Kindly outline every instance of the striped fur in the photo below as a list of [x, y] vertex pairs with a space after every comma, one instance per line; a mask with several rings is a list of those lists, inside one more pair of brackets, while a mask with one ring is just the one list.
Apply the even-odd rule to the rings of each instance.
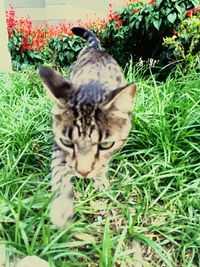
[[51, 167], [52, 173], [52, 178], [51, 182], [52, 190], [58, 192], [52, 204], [50, 214], [51, 219], [54, 224], [60, 227], [64, 227], [73, 216], [73, 194], [72, 185], [70, 179], [74, 174], [78, 177], [94, 178], [94, 188], [104, 190], [109, 184], [106, 175], [108, 164], [113, 154], [120, 149], [127, 137], [131, 128], [131, 114], [136, 87], [134, 84], [128, 85], [118, 64], [112, 57], [100, 50], [100, 44], [95, 34], [85, 29], [76, 27], [72, 29], [74, 33], [85, 38], [89, 41], [89, 45], [82, 50], [78, 57], [76, 62], [70, 67], [68, 79], [64, 78], [61, 74], [47, 67], [39, 67], [39, 73], [48, 93], [54, 101], [54, 106], [52, 110], [53, 122], [54, 142]]
[[81, 37], [87, 40], [88, 40], [89, 44], [89, 46], [90, 46], [96, 49], [97, 50], [101, 50], [100, 42], [99, 41], [95, 34], [93, 32], [86, 30], [83, 28], [77, 27], [73, 27], [72, 30], [72, 32], [76, 35]]

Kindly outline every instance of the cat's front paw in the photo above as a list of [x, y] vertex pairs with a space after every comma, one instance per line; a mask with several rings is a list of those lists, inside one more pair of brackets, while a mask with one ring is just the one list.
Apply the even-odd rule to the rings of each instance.
[[18, 262], [16, 266], [17, 267], [37, 267], [35, 266], [40, 267], [49, 267], [49, 266], [48, 262], [47, 262], [36, 256], [28, 256]]
[[105, 177], [102, 178], [100, 177], [96, 178], [95, 179], [93, 185], [94, 189], [98, 190], [99, 191], [104, 191], [108, 188], [110, 184], [107, 178]]
[[74, 210], [73, 205], [73, 200], [74, 199], [70, 198], [64, 194], [60, 194], [62, 195], [59, 195], [53, 200], [50, 211], [50, 216], [52, 223], [56, 226], [61, 228], [67, 225], [71, 220], [72, 219]]

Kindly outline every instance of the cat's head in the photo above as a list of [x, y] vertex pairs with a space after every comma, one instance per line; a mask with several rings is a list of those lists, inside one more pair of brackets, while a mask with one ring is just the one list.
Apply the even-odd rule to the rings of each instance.
[[131, 115], [136, 88], [137, 87], [133, 84], [112, 90], [106, 93], [102, 86], [92, 81], [86, 85], [77, 87], [57, 72], [47, 67], [39, 67], [39, 73], [43, 82], [55, 104], [53, 110], [53, 129], [55, 137], [55, 141], [60, 148], [66, 153], [66, 160], [67, 164], [78, 177], [97, 177], [102, 175], [107, 167], [109, 161], [114, 153], [119, 150], [125, 141], [131, 129]]

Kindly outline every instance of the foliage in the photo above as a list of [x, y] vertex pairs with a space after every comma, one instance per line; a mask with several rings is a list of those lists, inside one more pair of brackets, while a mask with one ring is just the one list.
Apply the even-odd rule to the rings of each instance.
[[171, 37], [167, 37], [164, 41], [163, 45], [168, 48], [167, 55], [168, 53], [168, 57], [173, 63], [174, 59], [176, 62], [179, 61], [179, 66], [185, 74], [189, 69], [194, 68], [200, 68], [200, 13], [196, 11], [195, 13], [193, 10], [193, 16], [190, 11], [190, 13], [188, 13], [189, 18], [182, 21], [177, 30], [174, 30], [174, 35]]
[[[43, 25], [38, 25], [34, 26], [31, 21], [29, 17], [25, 18], [18, 19], [15, 12], [14, 8], [11, 6], [6, 12], [6, 19], [8, 28], [9, 44], [9, 48], [11, 53], [13, 65], [15, 69], [21, 69], [23, 64], [36, 65], [46, 62], [54, 64], [56, 66], [63, 67], [67, 65], [68, 66], [72, 63], [80, 50], [83, 42], [80, 38], [73, 38], [73, 34], [71, 30], [72, 26], [72, 22], [61, 22], [57, 25], [49, 25], [47, 22]], [[101, 30], [104, 26], [106, 21], [105, 19], [96, 19], [95, 21], [88, 18], [88, 20], [84, 22], [79, 19], [77, 22], [78, 25], [83, 26], [87, 28], [95, 30], [97, 32]]]
[[55, 51], [50, 49], [49, 45], [49, 40], [52, 40], [55, 36], [61, 40], [67, 36], [69, 40], [69, 38], [72, 34], [71, 30], [72, 24], [63, 22], [56, 26], [48, 25], [48, 23], [41, 25], [33, 26], [32, 22], [31, 22], [29, 17], [25, 18], [17, 19], [14, 8], [11, 6], [9, 10], [6, 11], [6, 19], [8, 28], [9, 42], [9, 47], [11, 54], [13, 62], [14, 68], [19, 69], [22, 64], [37, 65], [43, 63], [51, 58]]
[[126, 64], [128, 58], [132, 55], [133, 59], [137, 61], [140, 58], [147, 59], [151, 58], [160, 59], [160, 56], [163, 51], [163, 38], [167, 36], [173, 35], [173, 29], [178, 26], [182, 19], [186, 17], [188, 11], [198, 6], [198, 0], [190, 0], [186, 1], [182, 0], [175, 1], [171, 0], [153, 0], [148, 4], [136, 3], [134, 2], [130, 4], [119, 13], [119, 16], [122, 22], [120, 27], [118, 29], [112, 21], [107, 23], [105, 29], [102, 33], [102, 37], [105, 47], [122, 65]]
[[31, 36], [23, 35], [16, 29], [15, 28], [12, 32], [13, 36], [12, 38], [9, 38], [9, 42], [8, 45], [11, 55], [13, 68], [19, 70], [17, 69], [22, 69], [27, 67], [27, 65], [35, 65], [40, 64], [44, 62], [44, 54], [39, 49], [35, 49], [31, 47]]
[[[78, 25], [88, 28], [94, 31], [100, 39], [105, 50], [112, 55], [124, 67], [129, 60], [131, 56], [133, 61], [137, 61], [141, 58], [145, 60], [152, 58], [158, 61], [161, 67], [169, 63], [162, 45], [164, 38], [173, 36], [174, 29], [177, 28], [181, 21], [192, 14], [198, 8], [198, 0], [187, 0], [189, 1], [180, 0], [176, 1], [172, 0], [152, 0], [147, 4], [143, 4], [142, 2], [128, 1], [127, 6], [120, 11], [114, 11], [112, 4], [109, 4], [110, 8], [108, 15], [103, 19], [88, 20], [84, 22], [81, 20], [76, 21]], [[9, 46], [13, 61], [14, 67], [18, 69], [24, 64], [37, 65], [47, 62], [59, 67], [67, 67], [73, 62], [84, 43], [81, 38], [75, 37], [71, 31], [72, 23], [61, 22], [57, 27], [48, 24], [33, 26], [29, 18], [23, 19], [17, 19], [13, 8], [11, 7], [7, 12], [7, 19], [9, 38]]]
[[84, 41], [81, 39], [76, 37], [72, 38], [66, 35], [62, 39], [57, 36], [56, 36], [52, 38], [48, 41], [48, 45], [50, 53], [49, 55], [50, 55], [49, 59], [45, 59], [53, 65], [62, 68], [68, 66], [73, 62], [76, 60], [78, 54], [82, 48], [83, 46]]

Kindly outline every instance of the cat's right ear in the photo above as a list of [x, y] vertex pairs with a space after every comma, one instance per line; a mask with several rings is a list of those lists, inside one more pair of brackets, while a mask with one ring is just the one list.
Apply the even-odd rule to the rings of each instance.
[[49, 94], [52, 99], [59, 104], [63, 104], [67, 102], [72, 93], [73, 88], [71, 83], [67, 80], [58, 72], [48, 67], [44, 66], [40, 66], [38, 69], [38, 71], [43, 83], [47, 90], [47, 94]]

